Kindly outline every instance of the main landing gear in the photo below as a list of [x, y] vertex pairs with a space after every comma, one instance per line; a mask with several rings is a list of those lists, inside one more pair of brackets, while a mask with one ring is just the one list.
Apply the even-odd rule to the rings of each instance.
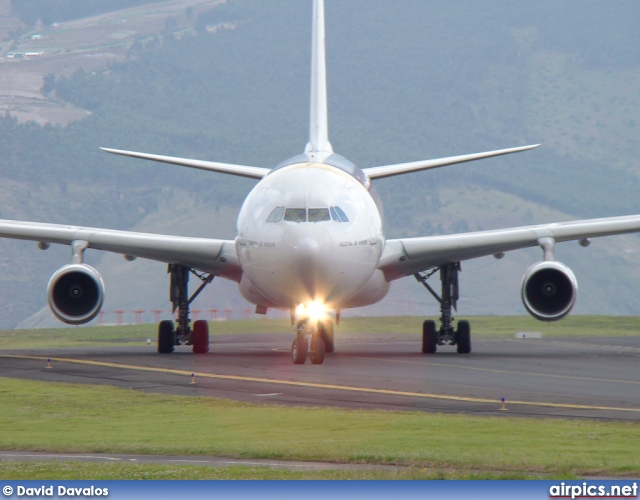
[[[209, 351], [209, 338], [208, 323], [204, 320], [195, 321], [191, 329], [189, 312], [190, 305], [205, 287], [213, 281], [214, 276], [208, 273], [200, 273], [185, 266], [170, 264], [168, 270], [170, 277], [170, 298], [173, 308], [173, 314], [177, 309], [178, 315], [176, 321], [168, 320], [160, 322], [158, 332], [158, 352], [165, 354], [174, 352], [174, 345], [191, 345], [194, 353], [201, 354]], [[188, 283], [190, 274], [197, 276], [203, 282], [190, 298], [188, 290]]]
[[[460, 262], [443, 265], [426, 273], [415, 273], [415, 278], [424, 285], [441, 305], [440, 329], [436, 329], [436, 323], [430, 319], [423, 322], [423, 333], [422, 352], [428, 354], [435, 353], [438, 345], [457, 345], [457, 353], [466, 354], [471, 353], [470, 323], [464, 320], [459, 321], [456, 330], [453, 325], [455, 319], [452, 314], [452, 308], [457, 311], [457, 302], [459, 298], [458, 274], [461, 270]], [[437, 294], [426, 281], [439, 270], [441, 285], [441, 295]]]
[[334, 323], [329, 319], [325, 319], [316, 321], [306, 318], [297, 322], [296, 327], [296, 337], [293, 342], [291, 348], [291, 353], [293, 364], [304, 364], [308, 356], [312, 364], [321, 364], [324, 362], [325, 354], [334, 352]]

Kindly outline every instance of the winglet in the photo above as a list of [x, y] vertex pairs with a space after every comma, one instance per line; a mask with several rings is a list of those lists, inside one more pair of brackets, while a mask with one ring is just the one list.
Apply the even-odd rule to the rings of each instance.
[[319, 153], [332, 154], [333, 150], [329, 141], [328, 136], [327, 99], [325, 27], [324, 0], [314, 0], [313, 11], [312, 69], [311, 84], [310, 127], [310, 133], [309, 142], [306, 148], [306, 153]]

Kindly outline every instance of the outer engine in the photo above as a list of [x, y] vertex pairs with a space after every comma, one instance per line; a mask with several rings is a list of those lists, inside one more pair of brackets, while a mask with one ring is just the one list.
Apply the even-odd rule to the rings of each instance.
[[572, 271], [562, 263], [553, 261], [543, 261], [535, 264], [528, 269], [523, 279], [521, 295], [524, 306], [531, 315], [541, 321], [554, 321], [564, 318], [571, 310], [576, 300], [578, 284]]
[[54, 273], [48, 284], [47, 293], [49, 306], [56, 317], [66, 323], [75, 325], [87, 323], [97, 316], [102, 306], [104, 297], [104, 285], [100, 274], [92, 267], [86, 264], [71, 264], [64, 266]]

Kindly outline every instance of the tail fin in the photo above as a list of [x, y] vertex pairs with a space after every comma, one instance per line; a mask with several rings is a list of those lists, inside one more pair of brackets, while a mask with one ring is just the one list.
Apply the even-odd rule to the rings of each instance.
[[310, 118], [310, 133], [309, 142], [306, 148], [307, 153], [331, 154], [333, 151], [328, 136], [327, 97], [326, 66], [325, 29], [324, 0], [314, 0], [313, 9], [313, 30], [312, 53], [311, 95]]

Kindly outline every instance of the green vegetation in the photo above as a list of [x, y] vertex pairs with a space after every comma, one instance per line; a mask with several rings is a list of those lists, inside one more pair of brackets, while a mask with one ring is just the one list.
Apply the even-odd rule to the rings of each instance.
[[[630, 316], [570, 316], [559, 322], [551, 323], [542, 323], [529, 316], [478, 316], [469, 318], [473, 329], [473, 336], [483, 336], [513, 338], [515, 333], [522, 331], [529, 332], [533, 331], [543, 333], [543, 337], [610, 336], [631, 336], [640, 334], [640, 317]], [[369, 318], [345, 318], [336, 333], [397, 333], [416, 334], [421, 331], [422, 317], [371, 317]]]
[[[62, 452], [188, 455], [206, 455], [369, 464], [390, 464], [460, 471], [534, 474], [549, 473], [566, 478], [569, 474], [640, 475], [640, 461], [637, 450], [640, 428], [636, 423], [606, 423], [587, 421], [539, 420], [429, 414], [413, 412], [354, 411], [325, 408], [285, 408], [267, 405], [255, 405], [218, 399], [157, 395], [103, 386], [82, 386], [0, 378], [0, 412], [3, 416], [3, 428], [12, 431], [0, 433], [0, 449]], [[180, 422], [178, 431], [171, 423]]]
[[[432, 6], [413, 0], [399, 9], [389, 4], [358, 1], [328, 6], [331, 89], [331, 124], [337, 150], [364, 166], [478, 150], [494, 145], [520, 144], [527, 135], [536, 141], [549, 127], [536, 109], [555, 95], [546, 81], [540, 81], [540, 59], [545, 60], [550, 46], [572, 55], [573, 66], [554, 75], [558, 79], [569, 74], [578, 81], [593, 78], [593, 71], [605, 63], [619, 68], [638, 67], [637, 31], [632, 23], [625, 31], [619, 25], [634, 17], [624, 14], [629, 2], [613, 10], [580, 3], [537, 2], [535, 7], [502, 6], [498, 16], [488, 3], [471, 13], [463, 6]], [[90, 74], [80, 70], [70, 77], [46, 78], [46, 90], [59, 98], [92, 112], [91, 116], [66, 128], [19, 125], [9, 118], [0, 118], [0, 171], [9, 177], [59, 183], [59, 179], [90, 180], [118, 187], [114, 160], [96, 149], [102, 145], [270, 167], [301, 150], [306, 140], [308, 97], [308, 46], [290, 40], [308, 40], [308, 4], [284, 0], [277, 7], [254, 0], [236, 0], [200, 16], [212, 24], [232, 20], [239, 24], [236, 30], [211, 35], [204, 31], [177, 40], [166, 33], [138, 43], [131, 60]], [[535, 153], [535, 168], [525, 160], [496, 160], [492, 169], [472, 168], [428, 173], [431, 198], [444, 187], [462, 182], [491, 187], [579, 216], [634, 212], [638, 178], [622, 169], [611, 176], [610, 161], [591, 162], [576, 148], [562, 147], [555, 138], [552, 146]], [[158, 188], [172, 184], [214, 197], [222, 203], [239, 204], [251, 184], [238, 178], [185, 174], [181, 170], [140, 163], [127, 173], [128, 184]], [[402, 234], [407, 214], [424, 207], [424, 183], [390, 178], [380, 188], [392, 225]], [[555, 97], [564, 101], [569, 93], [576, 101], [593, 103], [597, 89], [568, 87]], [[39, 12], [51, 3], [46, 0], [14, 0], [15, 8]], [[571, 30], [549, 27], [550, 10], [555, 23], [578, 17], [584, 22], [572, 23]], [[599, 21], [598, 43], [588, 45], [575, 41], [592, 38], [594, 18]], [[77, 3], [86, 8], [102, 0], [67, 0], [75, 5], [68, 11], [78, 13]], [[601, 82], [602, 99], [616, 83], [611, 79]], [[532, 32], [535, 43], [527, 47], [520, 32]], [[420, 33], [424, 39], [402, 39], [397, 33]], [[424, 117], [419, 128], [406, 130], [416, 116]], [[393, 72], [379, 62], [393, 61]], [[462, 220], [449, 221], [444, 231]], [[637, 109], [630, 100], [626, 108]], [[110, 0], [109, 9], [119, 7]]]
[[[542, 323], [528, 316], [485, 317], [469, 317], [472, 324], [474, 337], [496, 337], [513, 338], [515, 332], [541, 332], [545, 338], [588, 336], [632, 336], [640, 334], [640, 317], [578, 316], [571, 316], [560, 322], [549, 324]], [[144, 345], [149, 338], [154, 346], [158, 327], [152, 324], [94, 327], [71, 327], [51, 329], [19, 330], [0, 330], [0, 349], [30, 349], [43, 348], [130, 345]], [[336, 330], [336, 335], [393, 333], [419, 336], [423, 318], [408, 316], [407, 317], [361, 317], [343, 318]], [[210, 333], [215, 344], [215, 335], [274, 333], [285, 333], [292, 330], [288, 320], [255, 319], [253, 320], [221, 321], [210, 323]]]
[[[540, 478], [540, 474], [529, 474], [521, 472], [496, 472], [464, 471], [453, 469], [445, 469], [441, 470], [423, 467], [402, 468], [394, 471], [384, 470], [345, 470], [295, 471], [277, 468], [236, 466], [223, 467], [163, 465], [122, 463], [94, 464], [70, 461], [66, 462], [39, 461], [35, 462], [0, 462], [0, 477], [6, 480], [167, 480], [303, 480], [431, 480], [436, 479], [475, 480], [482, 479], [487, 480], [498, 479], [511, 480]], [[567, 479], [566, 474], [557, 478]], [[552, 478], [545, 475], [545, 479]]]

